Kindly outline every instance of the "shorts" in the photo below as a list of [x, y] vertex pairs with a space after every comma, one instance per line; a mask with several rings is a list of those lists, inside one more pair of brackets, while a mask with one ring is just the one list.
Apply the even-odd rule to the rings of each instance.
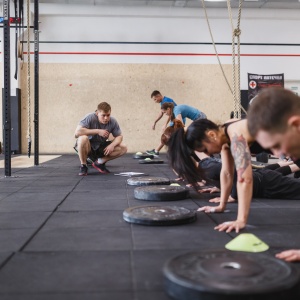
[[[104, 153], [104, 149], [113, 142], [111, 141], [105, 141], [105, 143], [101, 144], [97, 149], [93, 149], [91, 145], [91, 150], [88, 156], [92, 161], [96, 161], [99, 158], [101, 158], [105, 156]], [[77, 139], [74, 148], [76, 152], [78, 152], [77, 147]]]
[[101, 158], [105, 156], [104, 151], [106, 147], [112, 143], [112, 141], [105, 141], [105, 143], [101, 144], [98, 149], [93, 149], [91, 146], [91, 150], [90, 155], [92, 157], [98, 158]]

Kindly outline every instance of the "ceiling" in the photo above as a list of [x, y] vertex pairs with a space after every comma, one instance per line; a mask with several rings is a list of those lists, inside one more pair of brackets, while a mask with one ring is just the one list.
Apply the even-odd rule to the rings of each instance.
[[[89, 5], [100, 6], [118, 6], [122, 7], [129, 6], [156, 7], [184, 7], [191, 8], [202, 7], [202, 0], [39, 0], [39, 3], [73, 4]], [[242, 6], [244, 8], [259, 8], [292, 9], [300, 9], [300, 0], [244, 0]], [[206, 0], [205, 3], [206, 7], [211, 8], [227, 8], [227, 1], [209, 2]], [[231, 8], [237, 8], [239, 4], [239, 0], [231, 0]], [[4, 0], [0, 0], [1, 3]], [[30, 2], [34, 2], [33, 0]]]

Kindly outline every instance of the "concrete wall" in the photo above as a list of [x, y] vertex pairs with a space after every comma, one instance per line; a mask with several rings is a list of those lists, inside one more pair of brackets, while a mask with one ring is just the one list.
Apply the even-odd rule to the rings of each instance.
[[[74, 131], [80, 119], [86, 114], [95, 110], [99, 102], [106, 101], [112, 105], [112, 115], [116, 117], [119, 122], [124, 135], [124, 139], [131, 152], [142, 151], [155, 146], [159, 141], [161, 133], [161, 127], [165, 121], [161, 120], [154, 132], [151, 127], [160, 110], [160, 106], [151, 100], [150, 95], [154, 89], [158, 89], [166, 95], [173, 98], [178, 103], [184, 103], [198, 108], [206, 113], [211, 118], [220, 122], [228, 118], [232, 105], [232, 100], [227, 88], [223, 85], [216, 87], [216, 83], [222, 81], [222, 76], [217, 65], [192, 65], [130, 64], [42, 64], [40, 72], [40, 96], [41, 100], [40, 107], [40, 136], [41, 152], [59, 153], [71, 151], [74, 143]], [[24, 92], [22, 99], [22, 114], [26, 115], [27, 94]], [[27, 128], [27, 117], [23, 117], [22, 128]], [[26, 135], [22, 140], [24, 151], [26, 151]], [[229, 69], [227, 65], [226, 70], [229, 74]]]
[[[210, 119], [221, 123], [228, 119], [230, 112], [233, 108], [233, 100], [218, 64], [202, 9], [174, 8], [135, 8], [47, 5], [41, 3], [40, 10], [41, 31], [40, 42], [40, 153], [71, 153], [74, 142], [73, 132], [78, 122], [86, 113], [93, 112], [100, 101], [108, 101], [112, 106], [112, 113], [119, 121], [130, 152], [143, 151], [156, 145], [160, 139], [162, 120], [155, 131], [151, 131], [151, 126], [159, 111], [159, 106], [151, 101], [150, 94], [156, 88], [180, 104], [188, 104], [203, 110]], [[241, 89], [247, 89], [247, 73], [258, 73], [263, 74], [284, 73], [287, 83], [294, 86], [299, 84], [299, 72], [300, 62], [298, 29], [300, 25], [300, 17], [297, 11], [281, 10], [244, 10], [242, 14], [241, 27], [242, 31], [241, 42], [248, 44], [241, 47]], [[210, 9], [208, 13], [214, 38], [217, 43], [227, 43], [216, 47], [229, 83], [232, 84], [231, 28], [226, 9]], [[12, 84], [22, 88], [22, 152], [27, 152], [27, 106], [26, 62], [19, 76], [21, 80]], [[33, 101], [31, 105], [33, 121]], [[34, 96], [32, 82], [32, 101]]]

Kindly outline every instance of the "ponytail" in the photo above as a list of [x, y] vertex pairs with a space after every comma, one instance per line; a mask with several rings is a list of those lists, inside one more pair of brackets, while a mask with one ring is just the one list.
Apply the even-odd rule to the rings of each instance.
[[176, 119], [174, 119], [173, 124], [174, 122], [173, 126], [175, 130], [179, 129], [180, 128], [184, 128], [185, 126], [180, 120]]
[[219, 130], [219, 126], [213, 122], [207, 119], [198, 119], [191, 123], [191, 124], [187, 129], [185, 134], [183, 127], [177, 130], [171, 135], [168, 144], [168, 152], [167, 152], [170, 164], [177, 174], [195, 187], [197, 187], [197, 182], [203, 180], [208, 181], [205, 175], [205, 171], [201, 167], [197, 167], [195, 162], [191, 156], [194, 150], [200, 149], [202, 146], [202, 142], [207, 140], [206, 131], [209, 130]]
[[165, 146], [168, 146], [169, 141], [171, 136], [174, 132], [175, 130], [173, 126], [168, 126], [164, 131], [162, 135], [161, 136], [161, 144]]
[[174, 122], [175, 118], [175, 116], [173, 112], [173, 109], [170, 117], [170, 121]]
[[179, 120], [178, 119], [174, 119], [173, 124], [172, 126], [169, 126], [166, 128], [161, 136], [161, 144], [168, 146], [168, 143], [171, 136], [174, 132], [180, 128], [184, 128], [184, 124]]
[[191, 154], [194, 151], [188, 147], [185, 138], [185, 133], [183, 128], [180, 128], [174, 132], [171, 137], [168, 143], [168, 149], [167, 154], [170, 165], [178, 175], [184, 179], [195, 187], [197, 186], [197, 182], [205, 179], [204, 170], [198, 169], [196, 165], [194, 160], [192, 159]]

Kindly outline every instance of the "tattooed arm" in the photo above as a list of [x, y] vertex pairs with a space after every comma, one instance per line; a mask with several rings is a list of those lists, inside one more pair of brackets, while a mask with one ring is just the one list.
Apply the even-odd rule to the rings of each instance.
[[240, 135], [233, 133], [231, 141], [231, 153], [234, 160], [237, 173], [237, 182], [238, 204], [238, 213], [237, 220], [233, 222], [227, 222], [220, 225], [215, 228], [219, 230], [229, 232], [235, 229], [236, 232], [245, 227], [246, 225], [249, 213], [253, 190], [252, 168], [251, 165], [251, 156], [249, 148], [246, 140], [242, 134]]
[[235, 162], [237, 174], [237, 182], [238, 204], [239, 204], [238, 209], [238, 220], [246, 224], [248, 218], [253, 191], [253, 179], [251, 161], [251, 156], [249, 148], [247, 142], [241, 134], [238, 138], [235, 134], [231, 146], [231, 151], [233, 155]]

